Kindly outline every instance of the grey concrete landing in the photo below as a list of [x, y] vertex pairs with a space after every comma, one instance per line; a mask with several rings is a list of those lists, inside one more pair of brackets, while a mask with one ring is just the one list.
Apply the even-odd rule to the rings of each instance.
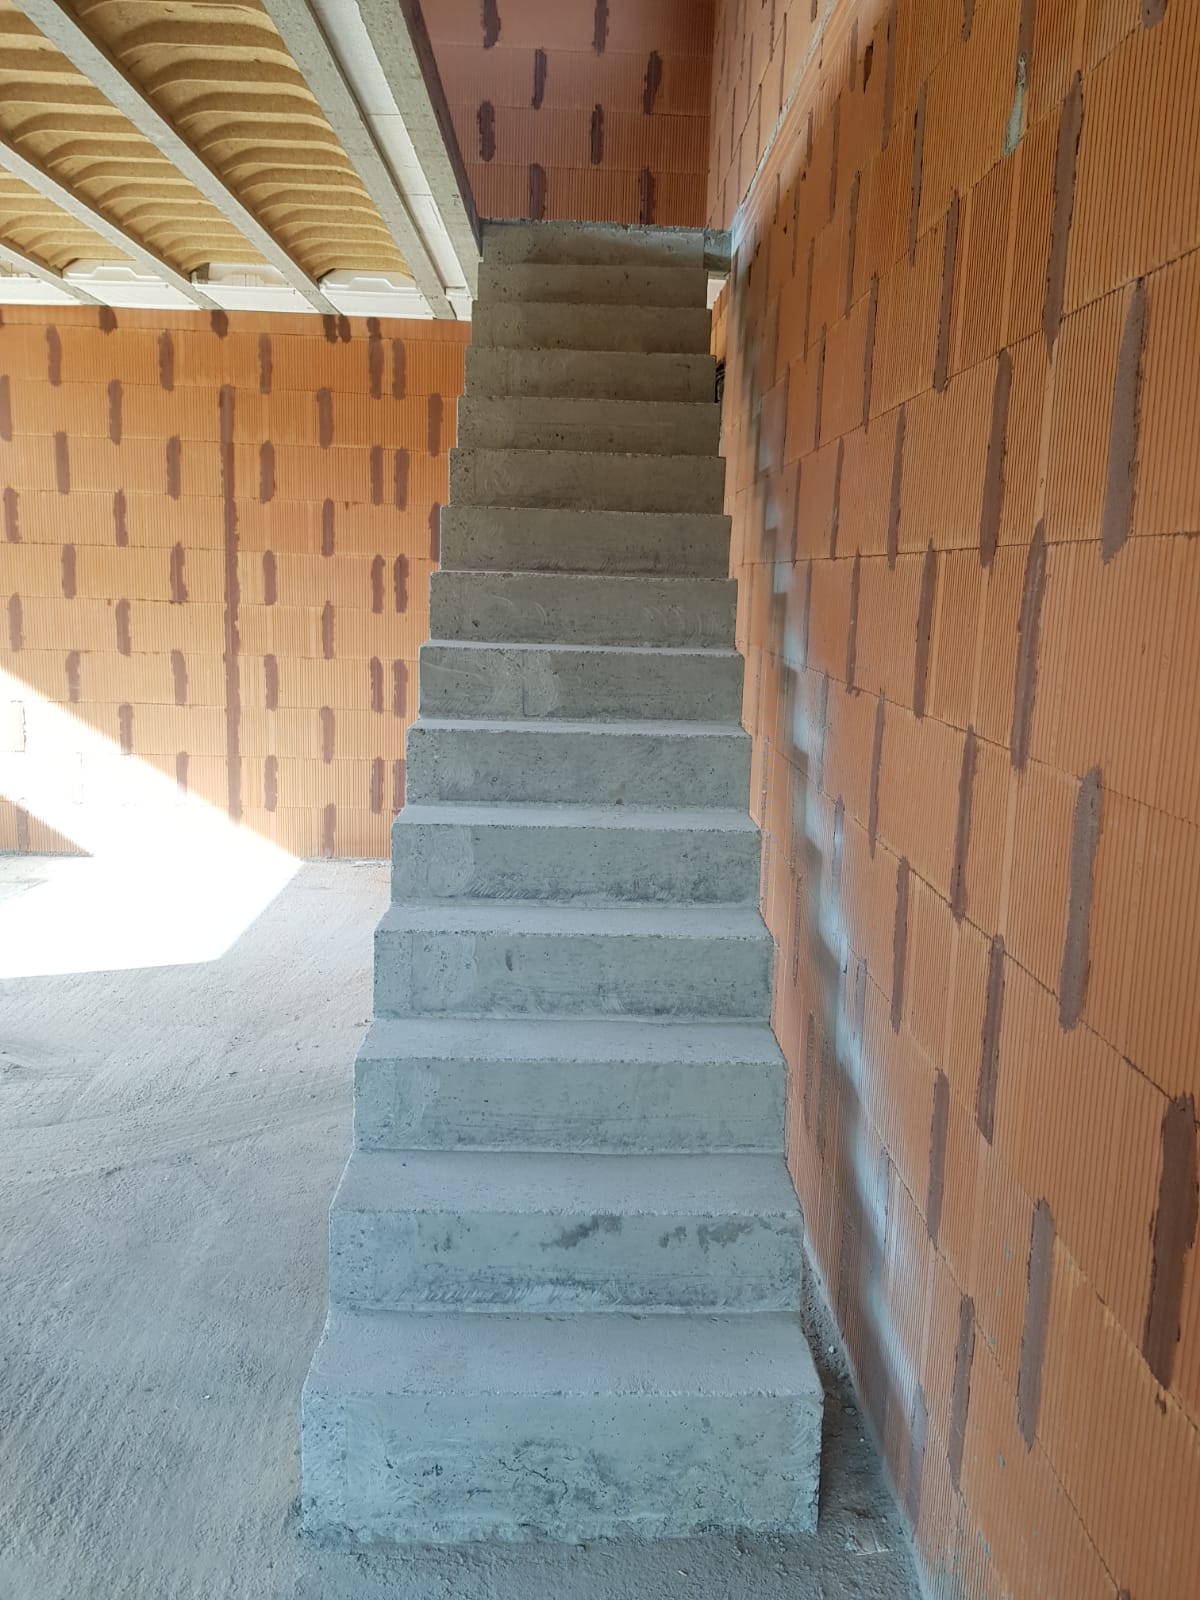
[[450, 505], [443, 509], [441, 524], [443, 570], [569, 572], [631, 575], [647, 573], [727, 579], [731, 519], [722, 513], [635, 512], [537, 507], [489, 507]]
[[[224, 956], [205, 964], [8, 979], [0, 969], [0, 1118], [6, 1142], [0, 1169], [0, 1235], [6, 1293], [0, 1297], [0, 1593], [8, 1600], [519, 1600], [919, 1600], [908, 1544], [829, 1334], [803, 1317], [825, 1391], [822, 1491], [817, 1533], [785, 1538], [745, 1534], [644, 1542], [634, 1537], [576, 1545], [480, 1542], [465, 1547], [325, 1545], [299, 1534], [299, 1396], [324, 1317], [325, 1215], [345, 1158], [351, 1103], [350, 1061], [370, 1014], [370, 928], [389, 898], [386, 863], [328, 862], [307, 866]], [[85, 916], [88, 861], [0, 856], [0, 911], [7, 919], [53, 885]]]

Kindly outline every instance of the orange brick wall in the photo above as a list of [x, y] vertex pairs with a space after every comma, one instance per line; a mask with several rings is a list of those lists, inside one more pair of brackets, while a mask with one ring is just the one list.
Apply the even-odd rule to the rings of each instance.
[[[403, 798], [405, 729], [415, 715], [416, 653], [428, 630], [428, 591], [469, 328], [456, 324], [284, 316], [241, 316], [5, 308], [0, 329], [0, 601], [0, 774], [0, 849], [45, 850], [73, 845], [22, 805], [25, 730], [43, 700], [62, 707], [113, 744], [297, 855], [386, 855], [390, 820]], [[65, 749], [64, 784], [79, 780]], [[75, 799], [83, 812], [90, 798], [82, 782]]]
[[1196, 1109], [1200, 1058], [1200, 5], [1183, 0], [725, 0], [717, 19], [709, 220], [735, 224], [736, 272], [716, 330], [728, 362], [725, 420], [749, 728], [755, 737], [753, 806], [765, 832], [764, 908], [780, 947], [774, 1023], [791, 1065], [787, 1146], [816, 1256], [937, 1595], [1176, 1600], [1200, 1594], [1200, 1338]]
[[704, 222], [714, 0], [436, 0], [424, 13], [479, 213], [485, 217], [528, 217], [699, 226]]

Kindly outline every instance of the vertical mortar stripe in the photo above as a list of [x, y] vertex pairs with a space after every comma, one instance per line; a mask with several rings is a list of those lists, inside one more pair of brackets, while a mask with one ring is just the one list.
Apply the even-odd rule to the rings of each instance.
[[108, 403], [108, 430], [110, 442], [117, 445], [121, 443], [123, 427], [123, 388], [120, 380], [114, 378], [108, 385], [107, 393]]
[[904, 451], [906, 427], [906, 408], [902, 403], [897, 417], [890, 487], [886, 552], [889, 570], [894, 570], [898, 555], [898, 539], [901, 508]]
[[175, 705], [180, 706], [186, 705], [187, 701], [188, 681], [186, 660], [182, 652], [177, 649], [173, 649], [170, 654], [173, 683], [173, 690]]
[[1198, 1216], [1196, 1113], [1194, 1097], [1189, 1094], [1171, 1100], [1164, 1115], [1161, 1132], [1162, 1159], [1157, 1206], [1153, 1225], [1151, 1279], [1142, 1347], [1146, 1362], [1158, 1383], [1166, 1389], [1171, 1383], [1177, 1346], [1180, 1340], [1186, 1257], [1195, 1244]]
[[1083, 105], [1081, 75], [1077, 72], [1061, 107], [1056, 150], [1051, 234], [1047, 271], [1047, 284], [1043, 312], [1043, 330], [1048, 349], [1054, 345], [1061, 323], [1065, 288], [1069, 235], [1072, 222], [1078, 149], [1082, 125]]
[[335, 609], [332, 602], [327, 600], [323, 607], [321, 617], [321, 632], [322, 654], [325, 660], [335, 659]]
[[930, 1137], [930, 1157], [926, 1211], [928, 1236], [936, 1249], [938, 1243], [944, 1192], [946, 1151], [950, 1102], [948, 1078], [940, 1069], [935, 1080]]
[[336, 803], [330, 802], [324, 807], [322, 825], [322, 853], [325, 858], [333, 858], [336, 848]]
[[329, 558], [335, 554], [336, 536], [335, 520], [336, 522], [335, 506], [333, 500], [327, 498], [322, 505], [321, 538], [321, 553], [323, 557]]
[[955, 190], [947, 214], [943, 254], [941, 296], [939, 314], [939, 331], [933, 378], [934, 389], [938, 392], [944, 391], [948, 382], [953, 298], [960, 216], [960, 198]]
[[985, 1010], [981, 1034], [981, 1054], [977, 1088], [976, 1122], [982, 1136], [990, 1145], [993, 1141], [1004, 996], [1004, 966], [1005, 944], [1002, 936], [998, 934], [991, 941], [987, 976]]
[[1053, 1216], [1045, 1198], [1038, 1201], [1033, 1214], [1028, 1265], [1026, 1306], [1017, 1385], [1017, 1414], [1018, 1426], [1027, 1449], [1031, 1451], [1036, 1436], [1041, 1397], [1043, 1368], [1047, 1334], [1055, 1236]]
[[1028, 756], [1037, 686], [1040, 624], [1046, 577], [1046, 546], [1043, 522], [1039, 521], [1027, 554], [1023, 582], [1021, 607], [1018, 620], [1018, 646], [1014, 682], [1014, 703], [1010, 739], [1010, 758], [1013, 769], [1022, 770]]
[[11, 404], [11, 385], [9, 375], [4, 374], [0, 376], [0, 441], [11, 442], [13, 438], [13, 422]]
[[334, 759], [336, 736], [336, 721], [334, 712], [330, 706], [322, 706], [319, 711], [320, 741], [320, 752], [323, 763], [330, 764]]
[[979, 533], [980, 560], [984, 567], [990, 567], [995, 556], [1004, 501], [1007, 427], [1012, 378], [1012, 360], [1008, 350], [1004, 349], [998, 354], [993, 393], [991, 419], [981, 502]]
[[597, 165], [602, 162], [604, 153], [604, 111], [602, 105], [598, 103], [593, 106], [590, 130], [590, 160], [593, 165]]
[[544, 167], [538, 163], [530, 163], [528, 167], [528, 216], [530, 220], [544, 220], [546, 213], [547, 179]]
[[644, 168], [639, 175], [639, 223], [644, 226], [652, 225], [655, 221], [656, 211], [656, 181], [650, 168]]
[[1142, 372], [1147, 326], [1147, 299], [1144, 282], [1140, 279], [1135, 286], [1127, 312], [1119, 351], [1111, 415], [1106, 484], [1101, 525], [1101, 560], [1106, 564], [1122, 549], [1132, 531], [1136, 481], [1136, 462], [1139, 433]]
[[907, 857], [901, 857], [897, 873], [896, 903], [893, 939], [893, 965], [890, 1012], [890, 1021], [893, 1032], [899, 1033], [903, 1012], [907, 944], [910, 865]]
[[828, 202], [828, 220], [832, 221], [835, 214], [839, 171], [841, 105], [841, 94], [835, 98], [832, 117], [831, 152], [831, 163]]
[[64, 496], [69, 495], [71, 487], [69, 449], [67, 434], [61, 430], [54, 434], [55, 473], [57, 493]]
[[952, 914], [957, 922], [962, 923], [967, 907], [967, 886], [966, 877], [970, 840], [973, 788], [977, 762], [977, 740], [973, 726], [968, 726], [964, 743], [958, 793], [958, 804], [950, 900]]
[[172, 336], [169, 330], [165, 330], [160, 333], [158, 341], [158, 370], [160, 386], [166, 391], [173, 391], [175, 386], [174, 367], [174, 348]]
[[14, 544], [21, 542], [19, 507], [19, 496], [17, 490], [6, 485], [2, 498], [5, 533], [6, 542]]
[[1069, 902], [1059, 982], [1059, 1021], [1064, 1030], [1074, 1029], [1082, 1017], [1088, 984], [1090, 921], [1094, 892], [1094, 870], [1102, 823], [1103, 796], [1101, 770], [1094, 766], [1081, 781], [1075, 807], [1069, 868]]
[[922, 571], [915, 644], [913, 705], [915, 716], [923, 718], [925, 711], [937, 570], [937, 556], [931, 540], [927, 547]]
[[533, 83], [531, 105], [533, 109], [540, 109], [544, 100], [547, 71], [547, 56], [545, 50], [541, 48], [536, 48], [534, 54]]
[[370, 572], [371, 602], [371, 611], [375, 614], [382, 614], [384, 601], [384, 584], [385, 562], [382, 555], [377, 554], [372, 561]]
[[382, 398], [384, 365], [384, 350], [379, 317], [372, 317], [367, 319], [368, 337], [368, 382], [369, 396], [373, 399]]
[[264, 765], [264, 805], [267, 812], [272, 813], [278, 808], [278, 757], [272, 754], [266, 757]]
[[905, 1495], [905, 1511], [914, 1530], [919, 1523], [928, 1427], [927, 1407], [922, 1385], [918, 1382], [915, 1387], [911, 1425], [909, 1458]]
[[847, 245], [847, 258], [844, 300], [844, 316], [849, 317], [853, 301], [853, 289], [856, 255], [858, 214], [860, 201], [861, 183], [861, 170], [855, 170], [850, 193]]
[[172, 548], [169, 559], [170, 603], [179, 605], [188, 602], [188, 593], [185, 580], [185, 551], [182, 542], [177, 542]]
[[849, 614], [847, 638], [846, 665], [845, 669], [847, 688], [853, 690], [855, 686], [858, 621], [860, 598], [861, 554], [856, 551], [851, 574]]
[[913, 146], [908, 237], [908, 259], [910, 267], [914, 264], [919, 230], [919, 219], [923, 171], [923, 150], [927, 89], [927, 83], [923, 81], [918, 97], [914, 118]]
[[886, 150], [889, 144], [894, 111], [895, 66], [898, 11], [898, 0], [892, 0], [887, 16], [885, 61], [882, 116], [882, 133], [881, 148]]
[[[845, 446], [844, 436], [839, 436], [836, 456], [830, 531], [830, 559], [836, 559], [840, 518]], [[786, 401], [787, 379], [785, 378], [784, 390], [785, 396], [783, 409], [786, 413]]]
[[645, 75], [642, 106], [644, 115], [651, 115], [654, 111], [663, 76], [662, 59], [657, 50], [652, 50], [649, 55]]
[[870, 417], [873, 381], [873, 370], [876, 336], [879, 284], [878, 274], [872, 274], [870, 286], [864, 347], [864, 368], [861, 425], [865, 430], [868, 426]]
[[802, 1104], [803, 1119], [806, 1131], [811, 1131], [811, 1106], [815, 1051], [815, 1014], [810, 1010], [807, 1015], [805, 1034], [805, 1059]]
[[948, 1462], [951, 1484], [957, 1494], [960, 1490], [961, 1470], [969, 1405], [970, 1380], [975, 1338], [974, 1304], [970, 1296], [962, 1295], [960, 1300], [959, 1323], [951, 1396], [948, 1435]]
[[76, 550], [74, 544], [63, 544], [61, 552], [61, 584], [63, 597], [68, 600], [73, 600], [77, 593], [77, 569]]
[[315, 393], [318, 421], [318, 441], [320, 448], [327, 449], [331, 446], [334, 434], [333, 399], [331, 390], [327, 387], [322, 387]]
[[885, 698], [882, 689], [877, 698], [870, 768], [868, 834], [870, 858], [874, 858], [877, 845], [881, 765], [885, 724]]
[[47, 347], [47, 370], [48, 380], [51, 386], [60, 386], [62, 381], [62, 342], [57, 327], [51, 324], [46, 327], [45, 336]]
[[224, 598], [224, 672], [227, 781], [227, 810], [232, 821], [239, 822], [242, 816], [242, 793], [240, 731], [240, 674], [239, 670], [240, 636], [239, 626], [240, 580], [238, 567], [239, 541], [235, 472], [235, 390], [231, 384], [221, 386], [219, 397], [220, 470], [223, 514]]
[[259, 335], [258, 342], [259, 386], [260, 393], [269, 395], [272, 389], [273, 373], [273, 356], [271, 335], [264, 333]]

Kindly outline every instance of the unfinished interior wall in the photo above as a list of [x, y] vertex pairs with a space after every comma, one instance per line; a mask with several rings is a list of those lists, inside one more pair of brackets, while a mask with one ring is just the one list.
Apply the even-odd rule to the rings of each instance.
[[423, 9], [479, 215], [701, 226], [704, 220], [714, 0], [439, 0]]
[[756, 810], [765, 830], [764, 909], [779, 946], [774, 1023], [791, 1065], [787, 1147], [815, 1252], [927, 1568], [944, 1596], [1183, 1597], [1200, 1583], [1200, 1254], [1197, 1250], [1196, 1094], [1200, 1088], [1200, 453], [1200, 9], [1184, 0], [726, 0], [718, 18], [710, 221], [738, 224], [736, 276], [717, 336], [729, 354], [725, 412]]
[[[87, 811], [100, 802], [91, 784], [86, 729], [297, 855], [386, 855], [390, 820], [403, 800], [405, 729], [415, 714], [416, 656], [428, 630], [428, 576], [438, 552], [438, 507], [444, 500], [468, 327], [451, 323], [12, 307], [0, 326], [0, 599], [0, 850], [67, 849], [88, 836]], [[82, 826], [50, 827], [37, 811], [37, 793], [48, 782], [70, 799]]]

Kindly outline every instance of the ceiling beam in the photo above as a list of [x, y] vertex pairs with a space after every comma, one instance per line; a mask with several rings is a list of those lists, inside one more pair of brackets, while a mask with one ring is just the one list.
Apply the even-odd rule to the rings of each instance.
[[372, 200], [435, 317], [448, 318], [455, 316], [441, 277], [395, 178], [378, 146], [367, 119], [308, 0], [262, 0], [266, 10]]
[[419, 0], [384, 0], [357, 0], [363, 24], [401, 116], [444, 233], [463, 274], [463, 279], [474, 298], [482, 245], [482, 233], [472, 191]]
[[196, 305], [207, 310], [220, 309], [217, 303], [192, 283], [190, 279], [142, 243], [121, 229], [80, 197], [23, 156], [10, 145], [0, 139], [0, 165], [127, 255], [138, 261]]
[[99, 305], [103, 303], [87, 291], [65, 279], [60, 272], [0, 239], [0, 261], [61, 291], [81, 303]]
[[314, 281], [198, 153], [194, 151], [140, 89], [79, 24], [60, 0], [15, 0], [19, 8], [98, 90], [170, 161], [314, 309], [328, 314], [336, 310]]

